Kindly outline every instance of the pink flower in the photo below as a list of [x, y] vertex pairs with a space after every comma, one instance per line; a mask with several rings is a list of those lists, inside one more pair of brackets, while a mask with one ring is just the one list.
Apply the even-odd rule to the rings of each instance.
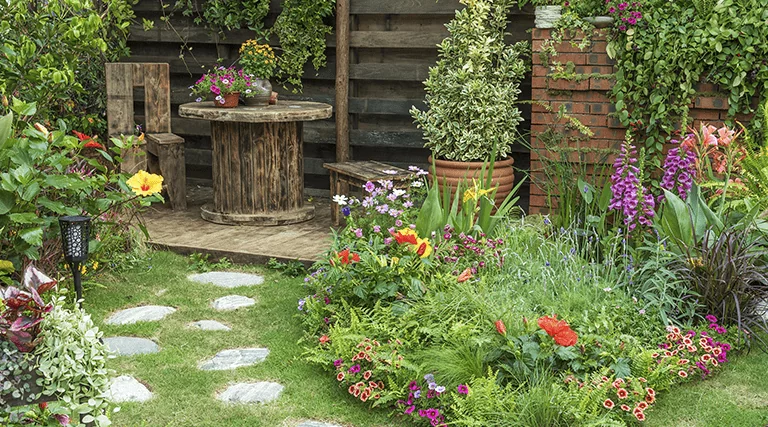
[[709, 125], [707, 126], [702, 126], [701, 131], [701, 140], [703, 145], [708, 146], [718, 146], [718, 141], [714, 134], [718, 130], [713, 125]]
[[214, 93], [214, 94], [218, 95], [222, 92], [221, 91], [219, 87], [215, 85], [211, 85], [210, 91]]
[[462, 384], [457, 387], [457, 392], [460, 394], [467, 395], [469, 392], [468, 386], [463, 384]]

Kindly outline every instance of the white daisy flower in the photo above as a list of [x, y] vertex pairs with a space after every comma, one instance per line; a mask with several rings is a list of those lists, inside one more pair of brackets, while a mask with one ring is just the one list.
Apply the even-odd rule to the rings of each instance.
[[333, 198], [333, 202], [334, 202], [341, 206], [347, 205], [347, 200], [348, 200], [347, 196], [341, 195], [335, 195]]

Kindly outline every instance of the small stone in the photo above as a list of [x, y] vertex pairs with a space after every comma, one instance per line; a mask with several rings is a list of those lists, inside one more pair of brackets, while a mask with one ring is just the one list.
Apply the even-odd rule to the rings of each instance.
[[110, 384], [107, 396], [111, 401], [116, 403], [133, 402], [145, 402], [152, 398], [152, 393], [141, 383], [131, 376], [121, 376], [112, 380]]
[[341, 427], [340, 425], [316, 421], [308, 420], [310, 421], [304, 421], [297, 425], [296, 427]]
[[218, 353], [211, 359], [201, 364], [200, 369], [205, 371], [220, 370], [229, 370], [253, 365], [264, 361], [269, 354], [269, 350], [265, 348], [251, 348], [249, 349], [239, 349], [225, 350]]
[[135, 355], [157, 353], [159, 350], [159, 346], [153, 341], [145, 338], [129, 337], [111, 337], [103, 339], [109, 351], [118, 356], [130, 356]]
[[159, 321], [168, 315], [175, 312], [175, 308], [170, 307], [149, 305], [149, 306], [136, 307], [123, 310], [113, 314], [105, 322], [106, 324], [115, 325], [126, 325], [141, 322]]
[[211, 320], [201, 320], [191, 324], [191, 327], [207, 331], [230, 331], [231, 328], [224, 324], [217, 321]]
[[284, 388], [282, 385], [270, 382], [259, 382], [255, 383], [238, 383], [230, 386], [223, 392], [218, 395], [218, 400], [229, 403], [240, 403], [244, 404], [255, 403], [267, 403], [275, 400], [279, 398]]
[[259, 275], [242, 273], [228, 272], [208, 272], [200, 274], [190, 275], [188, 279], [195, 282], [209, 284], [224, 288], [234, 288], [246, 286], [254, 286], [264, 284], [264, 277]]
[[243, 296], [237, 295], [229, 295], [231, 296], [226, 296], [213, 301], [212, 306], [215, 309], [221, 311], [226, 311], [237, 310], [237, 309], [250, 306], [255, 305], [256, 301], [254, 299]]

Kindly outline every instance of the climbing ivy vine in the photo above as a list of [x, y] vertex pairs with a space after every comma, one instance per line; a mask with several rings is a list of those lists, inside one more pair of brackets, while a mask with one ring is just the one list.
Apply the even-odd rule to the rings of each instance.
[[306, 64], [310, 62], [316, 70], [326, 65], [326, 36], [332, 32], [332, 28], [326, 21], [334, 12], [335, 0], [281, 0], [282, 11], [272, 27], [268, 28], [266, 20], [269, 13], [270, 0], [243, 0], [239, 1], [217, 0], [206, 0], [202, 2], [195, 0], [177, 0], [173, 9], [180, 12], [185, 16], [194, 17], [194, 23], [221, 33], [226, 30], [247, 29], [254, 31], [254, 38], [267, 42], [272, 35], [277, 35], [280, 46], [276, 48], [278, 55], [278, 79], [291, 84], [300, 90]]
[[739, 113], [751, 114], [761, 98], [768, 94], [768, 6], [764, 0], [721, 0], [717, 2], [698, 0], [647, 0], [642, 3], [643, 18], [635, 27], [626, 31], [616, 31], [607, 51], [617, 60], [616, 83], [612, 91], [618, 116], [625, 125], [641, 122], [646, 134], [645, 145], [649, 154], [659, 153], [669, 135], [689, 124], [689, 107], [697, 93], [696, 87], [699, 82], [717, 83], [720, 92], [727, 93], [729, 105], [728, 115], [732, 119]]

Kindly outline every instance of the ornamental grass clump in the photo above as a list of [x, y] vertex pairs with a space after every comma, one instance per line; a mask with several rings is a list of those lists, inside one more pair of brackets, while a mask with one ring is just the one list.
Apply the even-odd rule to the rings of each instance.
[[528, 69], [524, 59], [528, 53], [528, 45], [524, 42], [508, 45], [505, 38], [510, 10], [517, 3], [509, 0], [460, 0], [467, 7], [456, 12], [455, 19], [445, 25], [450, 34], [439, 46], [439, 59], [436, 65], [430, 69], [429, 76], [425, 82], [427, 110], [422, 111], [413, 106], [411, 113], [418, 127], [423, 130], [426, 147], [432, 150], [435, 158], [456, 161], [482, 161], [489, 158], [494, 146], [498, 148], [498, 158], [507, 158], [518, 137], [517, 128], [523, 119], [516, 102], [520, 93], [520, 84]]

